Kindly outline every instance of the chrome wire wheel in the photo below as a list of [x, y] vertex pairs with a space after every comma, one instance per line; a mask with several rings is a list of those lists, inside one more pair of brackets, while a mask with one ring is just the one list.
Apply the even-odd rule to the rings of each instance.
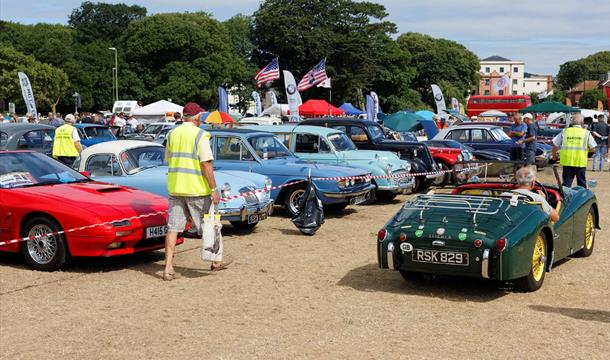
[[52, 261], [56, 254], [58, 245], [58, 236], [52, 234], [54, 230], [44, 224], [37, 224], [31, 228], [28, 234], [29, 237], [37, 236], [39, 237], [27, 241], [27, 250], [30, 256], [36, 263], [43, 264], [47, 264]]

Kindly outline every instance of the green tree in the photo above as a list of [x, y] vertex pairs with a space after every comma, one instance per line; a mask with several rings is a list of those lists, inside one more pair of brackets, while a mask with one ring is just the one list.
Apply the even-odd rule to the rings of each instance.
[[255, 47], [251, 40], [252, 18], [253, 17], [241, 14], [238, 14], [223, 22], [223, 24], [229, 32], [230, 38], [236, 53], [244, 60], [249, 61], [255, 48]]
[[422, 98], [429, 106], [434, 104], [430, 85], [435, 84], [439, 85], [444, 92], [446, 98], [456, 97], [461, 103], [474, 87], [478, 84], [480, 64], [477, 56], [462, 45], [449, 40], [433, 38], [427, 35], [411, 32], [400, 35], [396, 40], [400, 47], [411, 54], [411, 66], [415, 67], [417, 75], [413, 81], [412, 87], [422, 94]]
[[601, 89], [593, 89], [584, 91], [582, 96], [579, 100], [578, 106], [585, 109], [597, 109], [598, 105], [598, 101], [601, 101], [604, 107], [606, 107], [607, 101], [607, 97]]
[[569, 61], [561, 65], [557, 75], [556, 82], [562, 90], [568, 90], [584, 80], [597, 80], [604, 74], [610, 72], [610, 51], [601, 51], [581, 59], [573, 61]]
[[530, 92], [529, 95], [531, 99], [532, 105], [534, 105], [540, 103], [539, 93], [535, 92]]
[[[124, 49], [123, 57], [128, 60], [119, 72], [130, 71], [141, 81], [141, 89], [146, 89], [139, 99], [148, 102], [169, 98], [180, 103], [196, 101], [208, 108], [215, 108], [217, 104], [216, 86], [223, 84], [229, 88], [238, 84], [246, 66], [245, 62], [236, 53], [226, 27], [205, 13], [167, 13], [154, 15], [129, 24], [120, 40], [120, 49]], [[121, 91], [123, 93], [123, 85], [119, 84]]]
[[62, 70], [48, 64], [37, 61], [31, 56], [26, 55], [9, 46], [4, 45], [0, 45], [0, 97], [7, 98], [15, 103], [23, 104], [21, 93], [21, 89], [17, 72], [25, 72], [30, 80], [35, 98], [38, 102], [42, 101], [46, 106], [39, 109], [39, 111], [49, 109], [54, 112], [58, 103], [65, 94], [69, 86], [68, 76]]
[[116, 4], [102, 3], [94, 3], [90, 1], [85, 1], [70, 14], [68, 24], [77, 31], [79, 41], [86, 43], [98, 40], [114, 41], [120, 37], [122, 33], [132, 21], [138, 20], [144, 18], [147, 12], [146, 8], [136, 5], [130, 6], [123, 3]]
[[[253, 55], [253, 62], [261, 67], [274, 57], [279, 57], [281, 67], [291, 71], [297, 79], [301, 77], [322, 58], [327, 57], [327, 73], [333, 80], [333, 97], [339, 101], [348, 101], [361, 102], [358, 95], [371, 90], [375, 79], [382, 69], [379, 59], [390, 39], [389, 35], [396, 32], [396, 25], [383, 19], [388, 16], [383, 5], [345, 0], [266, 0], [254, 14], [252, 41], [256, 48]], [[305, 98], [312, 97], [326, 97], [328, 90], [314, 88], [301, 95]]]

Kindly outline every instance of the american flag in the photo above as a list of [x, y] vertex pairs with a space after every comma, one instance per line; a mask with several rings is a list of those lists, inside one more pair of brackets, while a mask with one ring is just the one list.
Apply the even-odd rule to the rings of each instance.
[[278, 58], [274, 58], [270, 63], [258, 72], [255, 74], [254, 78], [256, 81], [256, 86], [259, 87], [269, 82], [276, 80], [280, 78]]
[[325, 66], [326, 58], [324, 58], [315, 66], [302, 78], [297, 87], [298, 91], [303, 91], [308, 89], [324, 81], [328, 78], [326, 73]]

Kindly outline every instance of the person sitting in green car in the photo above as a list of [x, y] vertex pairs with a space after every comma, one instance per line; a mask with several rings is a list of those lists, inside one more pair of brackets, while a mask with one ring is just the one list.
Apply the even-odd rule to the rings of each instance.
[[559, 220], [559, 215], [556, 209], [553, 208], [547, 201], [544, 194], [540, 192], [537, 193], [532, 191], [535, 187], [536, 181], [536, 171], [534, 166], [525, 166], [516, 171], [516, 175], [517, 187], [511, 191], [527, 197], [533, 201], [539, 203], [544, 211], [549, 215], [551, 221], [555, 222]]

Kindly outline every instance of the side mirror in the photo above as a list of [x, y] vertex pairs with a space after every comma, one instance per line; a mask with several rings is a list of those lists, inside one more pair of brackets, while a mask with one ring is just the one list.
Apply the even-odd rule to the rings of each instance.
[[90, 176], [91, 178], [91, 173], [88, 171], [80, 171], [80, 175], [81, 174], [89, 178]]

